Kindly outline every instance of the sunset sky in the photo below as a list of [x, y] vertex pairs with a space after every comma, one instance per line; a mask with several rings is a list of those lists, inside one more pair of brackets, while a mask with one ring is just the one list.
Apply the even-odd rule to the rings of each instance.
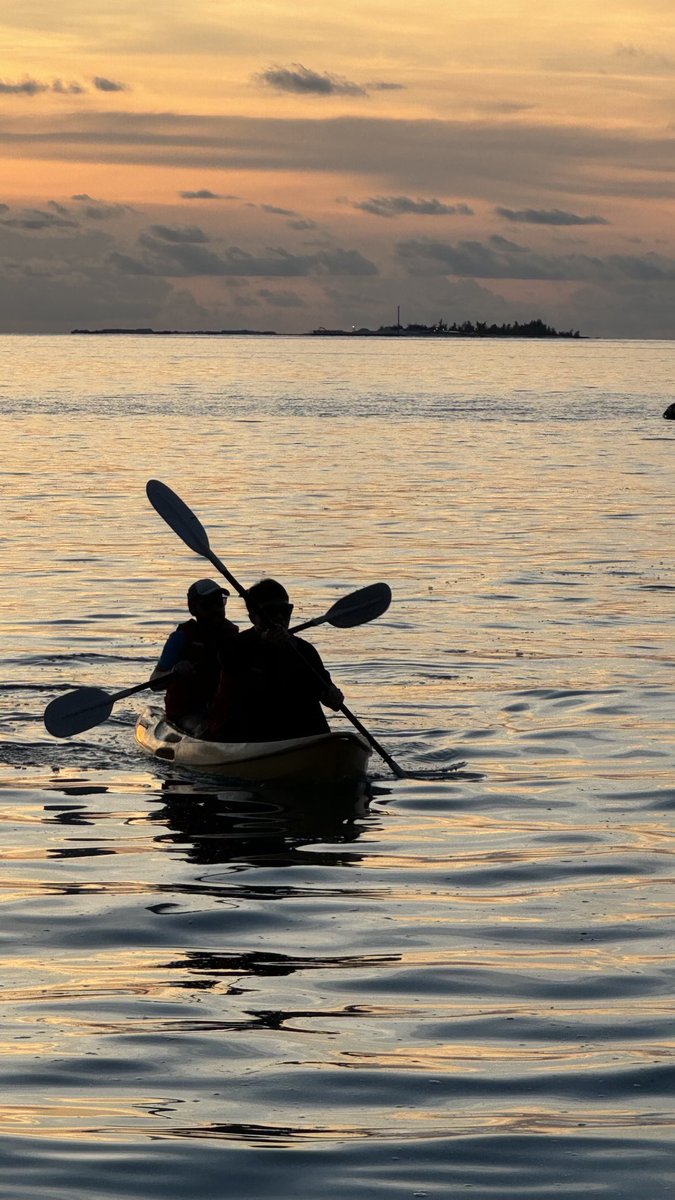
[[557, 327], [599, 336], [675, 336], [675, 8], [671, 0], [609, 0], [596, 6], [574, 0], [471, 0], [460, 6], [445, 0], [344, 0], [333, 6], [308, 0], [194, 0], [169, 4], [154, 0], [4, 0], [0, 10], [0, 257], [0, 332], [61, 332], [73, 327], [252, 328], [299, 334], [317, 326], [346, 328], [395, 322], [412, 322], [543, 319]]

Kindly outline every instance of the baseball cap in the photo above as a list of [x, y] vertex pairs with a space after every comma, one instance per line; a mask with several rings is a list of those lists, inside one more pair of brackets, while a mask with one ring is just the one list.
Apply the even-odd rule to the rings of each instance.
[[206, 578], [194, 582], [189, 588], [187, 594], [188, 604], [196, 599], [201, 599], [219, 592], [226, 597], [230, 595], [228, 589], [222, 587], [212, 579]]

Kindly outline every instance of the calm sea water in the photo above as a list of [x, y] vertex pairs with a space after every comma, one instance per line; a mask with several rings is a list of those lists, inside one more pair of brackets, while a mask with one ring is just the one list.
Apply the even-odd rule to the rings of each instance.
[[[401, 341], [0, 338], [2, 715], [0, 729], [1, 915], [0, 1197], [7, 1200], [108, 1198], [408, 1198], [671, 1200], [675, 1181], [673, 1032], [672, 815], [675, 804], [673, 536], [675, 428], [660, 418], [675, 388], [675, 343]], [[213, 570], [184, 547], [145, 501], [147, 478], [165, 480], [198, 512], [217, 554], [245, 585], [270, 572], [286, 582], [302, 618], [322, 614], [338, 596], [379, 579], [391, 584], [395, 602], [380, 621], [349, 632], [320, 627], [312, 635], [349, 705], [412, 776], [399, 782], [375, 759], [371, 799], [336, 809], [318, 790], [304, 806], [286, 807], [273, 792], [221, 786], [152, 763], [135, 750], [131, 730], [143, 696], [118, 704], [111, 721], [66, 743], [48, 738], [40, 718], [48, 700], [81, 683], [117, 690], [147, 679], [167, 631], [183, 616], [187, 584]]]

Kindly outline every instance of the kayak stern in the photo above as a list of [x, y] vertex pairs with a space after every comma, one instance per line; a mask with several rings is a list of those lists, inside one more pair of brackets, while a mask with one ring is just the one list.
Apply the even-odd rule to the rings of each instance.
[[189, 736], [170, 724], [161, 710], [149, 708], [140, 716], [135, 729], [136, 740], [143, 750], [159, 760], [225, 778], [234, 778], [249, 781], [292, 780], [312, 782], [327, 782], [364, 779], [371, 750], [366, 740], [355, 732], [329, 732], [305, 738], [273, 742], [225, 743], [211, 742]]

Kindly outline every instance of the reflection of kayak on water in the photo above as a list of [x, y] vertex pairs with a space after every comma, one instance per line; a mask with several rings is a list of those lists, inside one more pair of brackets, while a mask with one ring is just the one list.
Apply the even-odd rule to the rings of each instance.
[[313, 782], [331, 782], [364, 779], [371, 750], [368, 742], [355, 732], [331, 732], [284, 741], [236, 743], [219, 743], [190, 736], [169, 723], [161, 709], [149, 707], [140, 717], [136, 725], [136, 740], [143, 749], [157, 759], [219, 776], [259, 781], [270, 780], [291, 780]]

